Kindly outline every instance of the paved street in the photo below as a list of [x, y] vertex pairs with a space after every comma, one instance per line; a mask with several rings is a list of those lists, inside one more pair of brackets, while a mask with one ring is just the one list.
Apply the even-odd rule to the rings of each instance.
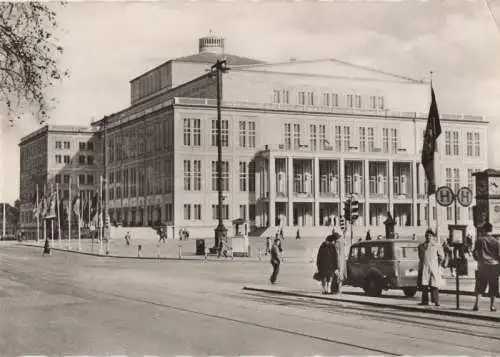
[[[23, 354], [148, 355], [242, 355], [246, 354], [292, 356], [312, 355], [360, 355], [447, 354], [484, 355], [498, 352], [500, 344], [496, 322], [370, 307], [347, 302], [324, 301], [298, 297], [283, 297], [241, 290], [245, 285], [266, 285], [271, 266], [266, 262], [224, 261], [202, 263], [198, 260], [166, 261], [104, 258], [54, 251], [51, 257], [42, 257], [39, 248], [3, 244], [0, 248], [0, 356], [11, 356]], [[311, 278], [314, 264], [284, 263], [279, 286], [297, 286], [319, 292], [319, 287]], [[471, 304], [471, 297], [461, 297], [465, 304]]]

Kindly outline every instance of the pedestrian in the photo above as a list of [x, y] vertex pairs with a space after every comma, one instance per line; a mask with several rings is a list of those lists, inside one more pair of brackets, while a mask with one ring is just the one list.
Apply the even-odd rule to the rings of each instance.
[[266, 257], [270, 252], [271, 248], [271, 237], [268, 236], [266, 239], [266, 248], [265, 253]]
[[453, 252], [450, 246], [451, 240], [449, 237], [447, 240], [443, 241], [442, 247], [444, 254], [444, 262], [443, 267], [445, 268], [449, 268], [450, 270], [451, 277], [454, 277], [454, 273], [453, 268], [454, 265]]
[[130, 246], [131, 237], [130, 232], [127, 232], [124, 238], [125, 238], [125, 242], [126, 246]]
[[440, 306], [439, 299], [439, 287], [441, 287], [443, 283], [440, 266], [442, 258], [442, 254], [439, 245], [433, 241], [433, 237], [435, 237], [435, 233], [429, 228], [425, 233], [425, 242], [420, 244], [418, 248], [419, 261], [417, 285], [422, 289], [422, 296], [420, 305], [429, 305], [429, 289], [431, 294], [431, 300], [436, 306]]
[[296, 236], [296, 240], [300, 240], [301, 238], [300, 234], [300, 230], [298, 229], [297, 228]]
[[338, 284], [333, 283], [338, 280], [339, 264], [337, 250], [334, 241], [339, 238], [337, 233], [334, 233], [326, 238], [324, 242], [322, 242], [319, 248], [316, 261], [318, 272], [322, 287], [322, 294], [330, 294], [337, 290], [338, 292]]
[[367, 230], [367, 234], [366, 235], [365, 240], [370, 241], [371, 239], [371, 237], [370, 230]]
[[282, 261], [282, 253], [281, 242], [279, 238], [275, 238], [274, 243], [271, 248], [270, 251], [270, 261], [273, 268], [273, 270], [272, 274], [270, 278], [270, 283], [275, 284], [279, 273], [281, 261]]
[[207, 262], [208, 260], [209, 249], [207, 245], [204, 250], [204, 258], [202, 262]]
[[279, 234], [281, 239], [286, 239], [284, 237], [283, 228], [280, 228], [280, 230]]
[[472, 236], [469, 233], [466, 238], [465, 249], [465, 254], [466, 252], [469, 256], [470, 257], [472, 256], [473, 244]]
[[478, 228], [478, 237], [477, 237], [473, 252], [474, 259], [477, 261], [478, 267], [476, 271], [475, 298], [475, 303], [473, 307], [473, 311], [479, 311], [479, 295], [485, 293], [487, 285], [489, 288], [488, 294], [490, 298], [490, 311], [496, 311], [495, 302], [495, 296], [498, 291], [498, 282], [500, 270], [500, 244], [497, 238], [494, 237], [490, 234], [492, 230], [492, 226], [489, 222], [485, 222], [482, 227]]
[[44, 247], [42, 255], [45, 256], [47, 253], [50, 257], [51, 254], [51, 250], [50, 245], [48, 238], [48, 236], [45, 240]]
[[159, 237], [160, 235], [159, 242], [159, 243], [163, 241], [163, 243], [166, 243], [166, 233], [164, 228], [160, 228]]

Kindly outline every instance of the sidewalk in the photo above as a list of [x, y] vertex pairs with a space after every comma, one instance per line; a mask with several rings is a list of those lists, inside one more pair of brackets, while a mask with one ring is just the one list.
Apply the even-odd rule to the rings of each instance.
[[425, 313], [483, 320], [496, 322], [500, 322], [500, 313], [489, 311], [489, 303], [486, 298], [482, 298], [480, 302], [480, 311], [472, 311], [473, 301], [473, 297], [467, 296], [460, 296], [460, 310], [456, 309], [455, 297], [449, 295], [440, 296], [440, 307], [432, 305], [426, 306], [421, 306], [418, 304], [420, 300], [420, 293], [414, 298], [405, 298], [404, 296], [389, 292], [380, 297], [370, 297], [356, 291], [349, 287], [343, 287], [343, 293], [334, 295], [323, 295], [319, 290], [313, 291], [306, 289], [287, 286], [275, 285], [251, 285], [243, 287], [243, 290], [292, 297], [311, 298], [321, 300], [328, 300], [335, 302], [353, 303], [363, 305], [381, 308], [387, 308], [404, 311]]

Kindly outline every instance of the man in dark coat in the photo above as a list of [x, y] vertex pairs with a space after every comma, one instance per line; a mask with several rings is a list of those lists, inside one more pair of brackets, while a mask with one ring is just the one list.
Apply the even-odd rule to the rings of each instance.
[[339, 263], [337, 250], [334, 242], [338, 239], [338, 233], [334, 233], [328, 236], [324, 242], [322, 242], [318, 251], [317, 260], [316, 259], [318, 272], [321, 279], [323, 294], [327, 294], [332, 293], [332, 290], [338, 290], [338, 284], [334, 284], [333, 281], [337, 282], [337, 277], [339, 270]]

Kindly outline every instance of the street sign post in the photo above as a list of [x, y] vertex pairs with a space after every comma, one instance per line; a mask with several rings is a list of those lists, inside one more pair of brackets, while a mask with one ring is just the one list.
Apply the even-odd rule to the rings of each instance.
[[[459, 276], [463, 274], [467, 275], [467, 268], [465, 265], [465, 269], [460, 268], [467, 262], [464, 262], [460, 253], [463, 249], [463, 245], [465, 237], [465, 232], [466, 226], [462, 225], [458, 225], [457, 213], [458, 211], [458, 204], [464, 207], [469, 207], [472, 203], [473, 195], [471, 190], [465, 186], [458, 189], [455, 194], [450, 187], [444, 186], [437, 188], [436, 195], [436, 200], [439, 205], [447, 207], [454, 203], [454, 225], [448, 225], [451, 241], [454, 248], [454, 252], [456, 283], [456, 310], [460, 309], [459, 294], [460, 296]], [[457, 236], [457, 240], [453, 238]]]

